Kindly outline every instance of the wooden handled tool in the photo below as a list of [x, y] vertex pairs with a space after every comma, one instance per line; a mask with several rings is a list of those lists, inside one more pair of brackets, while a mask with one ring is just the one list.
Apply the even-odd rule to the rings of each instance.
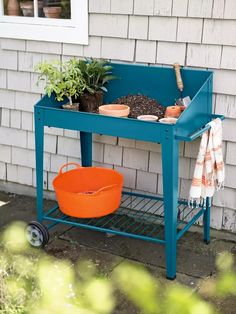
[[181, 93], [183, 91], [184, 87], [180, 71], [180, 67], [179, 63], [177, 63], [173, 64], [173, 66], [175, 71], [176, 79], [177, 86]]

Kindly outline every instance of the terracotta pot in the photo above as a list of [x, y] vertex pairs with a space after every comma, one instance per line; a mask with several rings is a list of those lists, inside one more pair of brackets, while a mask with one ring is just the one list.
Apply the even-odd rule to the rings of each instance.
[[25, 1], [27, 2], [22, 2], [20, 3], [20, 7], [24, 16], [29, 17], [33, 17], [34, 15], [34, 5], [32, 1]]
[[99, 113], [105, 115], [119, 117], [128, 117], [130, 111], [130, 107], [126, 105], [120, 104], [106, 104], [108, 105], [103, 105], [99, 107]]
[[62, 105], [62, 108], [67, 110], [74, 111], [78, 111], [79, 109], [79, 103], [73, 103], [72, 105], [69, 103]]
[[169, 106], [166, 108], [165, 117], [166, 118], [171, 117], [178, 118], [180, 116], [181, 112], [181, 110], [180, 106]]
[[177, 118], [163, 118], [159, 120], [159, 122], [167, 124], [175, 124], [177, 122]]
[[158, 117], [154, 115], [141, 115], [137, 117], [138, 120], [149, 121], [150, 121], [154, 122], [158, 120]]
[[181, 112], [182, 112], [188, 107], [184, 105], [180, 105], [179, 108], [180, 106]]
[[17, 0], [10, 0], [8, 1], [7, 10], [7, 14], [13, 16], [19, 16], [20, 14], [20, 8], [19, 4]]
[[45, 17], [50, 18], [60, 18], [61, 11], [62, 11], [61, 7], [45, 7], [44, 6], [43, 11], [45, 15]]
[[97, 112], [100, 105], [101, 106], [103, 103], [103, 93], [102, 91], [98, 91], [93, 94], [85, 93], [79, 97], [80, 105], [80, 111], [89, 112]]

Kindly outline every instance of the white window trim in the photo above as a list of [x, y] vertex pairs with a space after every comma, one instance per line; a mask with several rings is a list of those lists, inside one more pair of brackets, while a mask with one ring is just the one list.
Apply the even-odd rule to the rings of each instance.
[[0, 0], [0, 37], [5, 38], [12, 38], [30, 40], [70, 43], [88, 45], [88, 0], [71, 0], [71, 20], [61, 19], [55, 19], [35, 17], [4, 16], [3, 9], [3, 0]]

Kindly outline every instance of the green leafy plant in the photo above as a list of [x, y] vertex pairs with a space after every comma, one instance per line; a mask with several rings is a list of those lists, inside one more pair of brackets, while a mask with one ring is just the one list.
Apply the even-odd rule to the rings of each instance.
[[86, 92], [90, 93], [88, 94], [93, 94], [98, 91], [103, 91], [107, 92], [107, 90], [105, 86], [109, 81], [118, 78], [110, 74], [113, 72], [111, 72], [113, 68], [109, 63], [107, 60], [103, 60], [102, 58], [101, 60], [90, 58], [92, 59], [79, 60], [78, 65], [79, 68], [86, 83], [85, 93]]
[[[236, 297], [236, 273], [234, 269], [234, 260], [231, 254], [224, 252], [217, 257], [217, 266], [219, 273], [216, 277], [205, 280], [199, 287], [198, 292], [173, 282], [164, 284], [156, 279], [143, 267], [137, 264], [132, 264], [124, 262], [114, 268], [110, 276], [103, 276], [97, 274], [95, 265], [87, 261], [73, 264], [69, 261], [55, 258], [41, 251], [30, 248], [25, 237], [25, 224], [18, 222], [5, 229], [1, 235], [0, 254], [0, 314], [7, 314], [111, 314], [115, 312], [117, 292], [119, 300], [126, 298], [136, 306], [138, 313], [147, 314], [213, 314], [218, 313], [211, 301], [211, 296], [219, 298], [230, 296]], [[205, 301], [206, 297], [210, 302]], [[121, 313], [128, 313], [127, 311]]]
[[68, 61], [62, 62], [57, 60], [50, 62], [45, 61], [40, 63], [36, 66], [36, 69], [40, 74], [38, 78], [38, 82], [41, 81], [45, 81], [46, 83], [45, 87], [45, 91], [50, 98], [52, 93], [55, 93], [55, 97], [58, 101], [62, 101], [66, 96], [69, 100], [72, 106], [72, 96], [76, 99], [81, 95], [86, 87], [86, 83], [84, 79], [81, 71], [79, 67], [79, 61], [74, 58]]
[[65, 0], [61, 0], [61, 5], [62, 9], [61, 18], [70, 19], [71, 15], [71, 6], [70, 1]]

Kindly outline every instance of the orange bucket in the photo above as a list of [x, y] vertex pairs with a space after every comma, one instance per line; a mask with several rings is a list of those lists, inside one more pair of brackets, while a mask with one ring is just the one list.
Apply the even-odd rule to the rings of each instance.
[[[102, 217], [111, 213], [118, 209], [120, 204], [123, 181], [123, 176], [115, 170], [98, 167], [82, 167], [76, 163], [69, 163], [62, 166], [59, 171], [58, 175], [54, 178], [53, 183], [60, 210], [65, 214], [73, 217], [84, 218]], [[63, 169], [69, 165], [75, 165], [77, 168], [63, 172]]]

